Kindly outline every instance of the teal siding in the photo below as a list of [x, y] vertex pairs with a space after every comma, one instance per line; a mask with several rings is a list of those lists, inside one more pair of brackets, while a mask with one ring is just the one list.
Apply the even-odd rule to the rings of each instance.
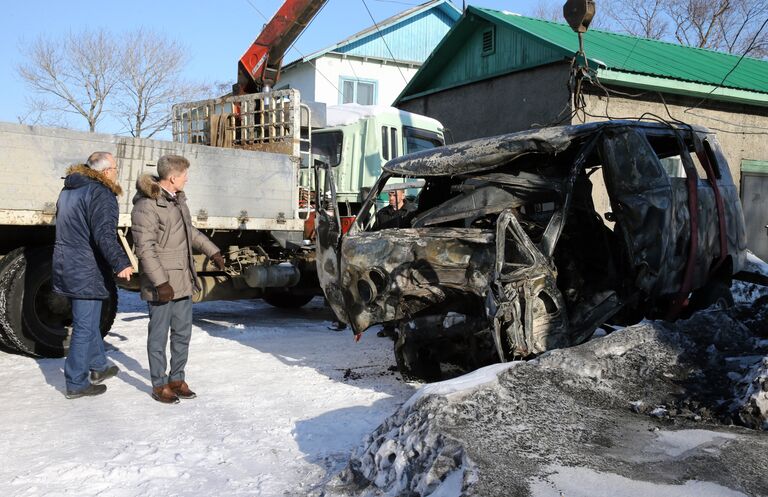
[[441, 9], [432, 9], [410, 18], [401, 23], [382, 28], [380, 32], [375, 31], [367, 36], [334, 50], [335, 52], [364, 57], [373, 57], [387, 59], [392, 59], [394, 54], [395, 60], [421, 62], [427, 59], [432, 50], [442, 39], [454, 23], [454, 19]]
[[[578, 37], [567, 25], [488, 9], [469, 7], [466, 13], [444, 38], [402, 92], [396, 102], [459, 85], [551, 63], [570, 60], [578, 49]], [[719, 85], [727, 75], [722, 87], [768, 94], [768, 61], [745, 57], [736, 65], [739, 60], [738, 56], [659, 41], [640, 38], [592, 29], [584, 37], [585, 52], [592, 68], [600, 67], [628, 74], [657, 77], [671, 90], [679, 91], [680, 82]], [[494, 25], [496, 32], [496, 51], [486, 57], [482, 53], [482, 32]]]
[[494, 24], [476, 17], [471, 23], [462, 44], [457, 46], [451, 44], [441, 48], [442, 53], [435, 56], [444, 59], [443, 65], [438, 62], [437, 66], [442, 66], [442, 70], [430, 78], [427, 86], [419, 90], [410, 89], [415, 93], [428, 89], [449, 87], [464, 82], [487, 78], [503, 73], [545, 64], [565, 58], [563, 51], [551, 47], [517, 31], [498, 24], [495, 29], [495, 50], [489, 55], [482, 55], [482, 34]]

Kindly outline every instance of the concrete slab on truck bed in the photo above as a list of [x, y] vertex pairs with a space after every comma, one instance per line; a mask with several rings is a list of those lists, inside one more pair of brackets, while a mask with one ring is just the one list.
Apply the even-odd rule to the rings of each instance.
[[164, 154], [182, 155], [191, 161], [190, 181], [186, 189], [194, 223], [198, 228], [297, 231], [303, 230], [303, 220], [298, 218], [297, 158], [280, 154], [186, 144], [172, 142], [5, 123], [0, 123], [0, 224], [25, 225], [47, 224], [53, 221], [53, 209], [63, 182], [66, 169], [73, 164], [83, 163], [89, 154], [95, 151], [109, 151], [117, 157], [120, 168], [120, 183], [125, 193], [119, 199], [122, 226], [130, 225], [130, 213], [136, 180], [142, 173], [154, 173], [157, 160]]

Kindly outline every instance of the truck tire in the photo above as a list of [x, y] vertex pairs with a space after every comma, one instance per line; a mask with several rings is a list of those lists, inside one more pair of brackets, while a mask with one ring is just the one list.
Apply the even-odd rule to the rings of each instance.
[[[24, 248], [17, 249], [6, 256], [7, 266], [0, 276], [0, 331], [16, 350], [29, 355], [41, 357], [61, 357], [67, 354], [70, 339], [69, 334], [72, 320], [69, 299], [52, 292], [52, 247]], [[114, 282], [110, 280], [109, 287], [110, 298], [103, 302], [101, 318], [101, 333], [103, 337], [111, 327], [115, 319], [117, 307], [117, 291]]]
[[[4, 334], [2, 325], [0, 325], [0, 347], [12, 352], [18, 351], [13, 344]], [[2, 281], [4, 272], [8, 265], [8, 261], [12, 260], [13, 257], [20, 248], [11, 252], [5, 256], [0, 260], [0, 281]], [[4, 320], [2, 314], [0, 314], [0, 321]], [[2, 302], [0, 302], [0, 307], [2, 307]]]
[[299, 308], [310, 302], [315, 297], [312, 295], [297, 295], [289, 293], [274, 293], [263, 296], [263, 300], [272, 306], [278, 308], [290, 309], [295, 308]]

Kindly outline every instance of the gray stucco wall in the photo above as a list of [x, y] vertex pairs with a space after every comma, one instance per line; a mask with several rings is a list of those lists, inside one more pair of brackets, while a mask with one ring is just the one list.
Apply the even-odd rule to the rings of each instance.
[[[706, 127], [715, 132], [728, 161], [732, 176], [736, 185], [740, 187], [740, 164], [743, 159], [768, 161], [768, 108], [764, 108], [724, 102], [707, 103], [696, 107], [702, 99], [668, 95], [664, 95], [666, 107], [657, 93], [647, 93], [638, 99], [612, 95], [608, 105], [608, 117], [615, 118], [639, 116], [648, 112], [665, 119], [669, 119], [668, 110], [672, 117], [687, 123]], [[587, 95], [587, 102], [587, 117], [586, 122], [606, 120], [606, 95]], [[641, 91], [622, 89], [621, 91], [632, 93]], [[581, 120], [574, 120], [574, 124], [581, 123]], [[686, 111], [693, 107], [697, 108]]]
[[[401, 103], [398, 107], [404, 110], [428, 116], [437, 119], [449, 130], [448, 139], [457, 142], [480, 137], [496, 135], [530, 128], [532, 123], [546, 124], [553, 121], [569, 102], [569, 94], [566, 86], [569, 66], [563, 63], [550, 65], [478, 82], [428, 95]], [[568, 106], [563, 115], [570, 113]]]
[[[400, 108], [438, 119], [451, 131], [447, 134], [454, 142], [528, 129], [536, 123], [545, 124], [553, 122], [566, 104], [565, 116], [570, 114], [569, 92], [566, 86], [569, 68], [568, 64], [553, 64], [459, 87], [403, 102]], [[617, 89], [626, 93], [643, 95], [632, 97], [613, 94], [608, 101], [603, 91], [585, 95], [587, 115], [585, 120], [575, 118], [562, 124], [576, 124], [615, 118], [636, 118], [647, 112], [668, 120], [670, 115], [684, 122], [706, 127], [715, 132], [727, 159], [734, 182], [741, 192], [741, 162], [746, 159], [768, 161], [768, 108], [725, 102], [712, 102], [700, 103], [702, 99], [664, 94], [666, 107], [657, 93], [623, 88]], [[594, 186], [593, 195], [597, 210], [601, 214], [611, 210], [601, 173], [591, 177]], [[764, 235], [765, 219], [759, 218], [756, 223], [760, 228], [747, 236], [760, 237]], [[742, 199], [747, 203], [763, 202], [759, 199]]]
[[[571, 113], [567, 84], [569, 64], [558, 63], [470, 84], [403, 102], [397, 107], [437, 119], [450, 130], [454, 142], [528, 129], [537, 124], [546, 124], [555, 121], [566, 105], [565, 115]], [[690, 108], [700, 103], [701, 98], [685, 97], [665, 94], [664, 99], [672, 116], [682, 121], [703, 126], [715, 131], [728, 160], [734, 181], [740, 183], [740, 164], [743, 159], [768, 161], [768, 108], [723, 102], [709, 102], [686, 112]], [[611, 95], [606, 115], [606, 96], [601, 93], [586, 95], [587, 110], [586, 122], [617, 118], [635, 118], [647, 112], [667, 118], [667, 111], [659, 96], [653, 92], [646, 92], [639, 98]], [[644, 93], [640, 90], [620, 88], [625, 93]], [[577, 124], [585, 121], [575, 119], [562, 124]]]

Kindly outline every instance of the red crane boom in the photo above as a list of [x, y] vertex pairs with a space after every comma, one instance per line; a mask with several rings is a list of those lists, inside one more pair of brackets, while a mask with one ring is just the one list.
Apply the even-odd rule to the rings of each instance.
[[282, 60], [286, 52], [326, 2], [328, 0], [286, 0], [275, 15], [267, 24], [254, 42], [241, 58], [238, 65], [238, 82], [235, 93], [242, 94], [266, 91], [277, 82], [280, 76]]

